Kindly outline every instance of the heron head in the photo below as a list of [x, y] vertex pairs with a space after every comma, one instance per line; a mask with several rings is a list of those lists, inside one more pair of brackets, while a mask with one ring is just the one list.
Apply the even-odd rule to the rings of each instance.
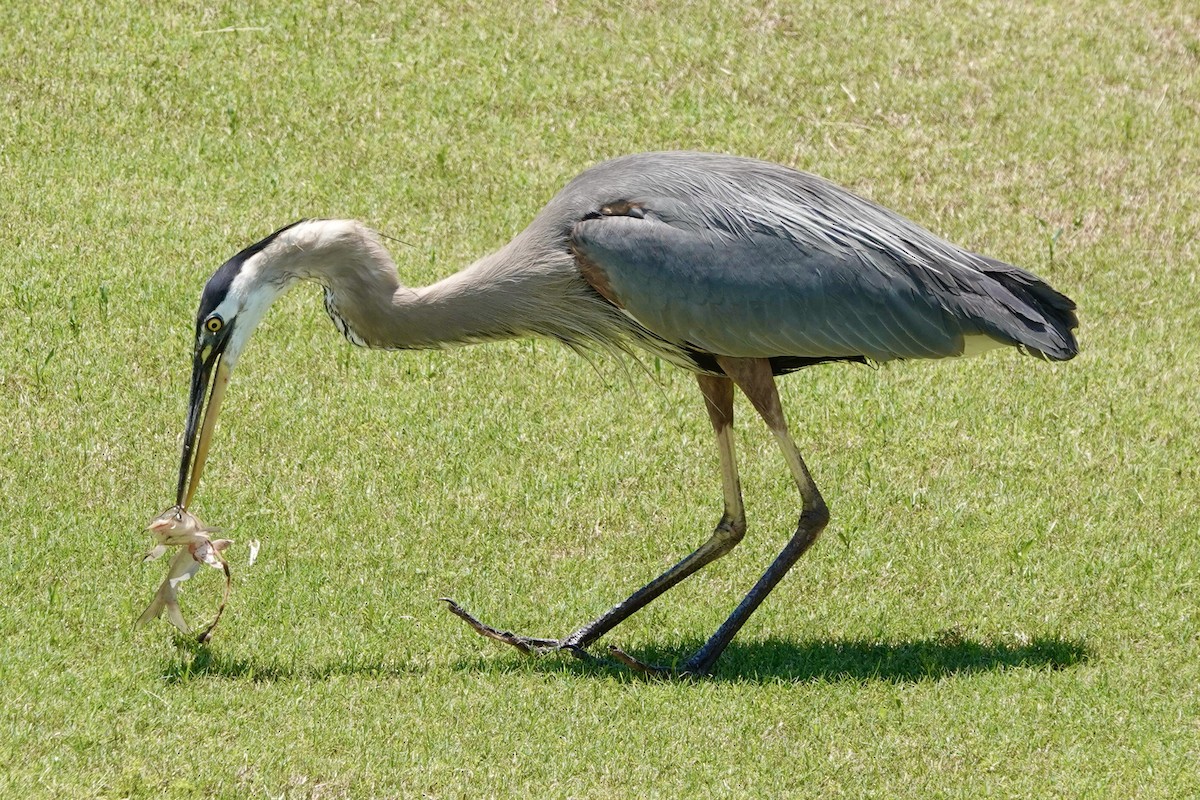
[[294, 223], [241, 251], [224, 263], [207, 282], [202, 293], [196, 319], [193, 366], [177, 493], [176, 505], [186, 509], [194, 496], [206, 461], [213, 431], [233, 368], [246, 343], [272, 303], [296, 279], [276, 269], [278, 256], [270, 246], [282, 234], [299, 223]]

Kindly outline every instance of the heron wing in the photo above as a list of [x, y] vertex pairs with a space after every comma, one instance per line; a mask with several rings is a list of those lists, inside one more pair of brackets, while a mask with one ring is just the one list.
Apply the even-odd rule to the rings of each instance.
[[1000, 343], [1022, 345], [1053, 358], [1068, 358], [1075, 353], [1073, 304], [1035, 276], [1016, 267], [966, 251], [906, 219], [815, 176], [765, 165], [736, 162], [736, 173], [693, 173], [690, 182], [663, 193], [606, 204], [574, 225], [571, 242], [586, 278], [644, 328], [676, 345], [721, 355], [756, 357], [865, 357], [875, 360], [962, 355], [967, 337], [985, 336]]
[[602, 216], [582, 221], [574, 227], [574, 247], [589, 280], [644, 328], [674, 344], [714, 354], [749, 357], [866, 357], [876, 360], [961, 354], [964, 330], [911, 275], [886, 259], [864, 258], [852, 248], [812, 245], [767, 229], [734, 232], [695, 224], [684, 218], [646, 208], [643, 216]]

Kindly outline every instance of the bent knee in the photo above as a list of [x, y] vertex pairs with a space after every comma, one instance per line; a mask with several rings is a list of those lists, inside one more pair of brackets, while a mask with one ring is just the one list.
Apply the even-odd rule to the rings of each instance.
[[717, 525], [710, 540], [715, 547], [719, 556], [724, 555], [734, 548], [744, 537], [746, 530], [746, 521], [744, 517], [736, 518], [726, 514]]
[[799, 524], [806, 529], [812, 531], [814, 535], [819, 534], [827, 525], [831, 517], [829, 508], [822, 498], [818, 497], [815, 503], [803, 510], [801, 514]]

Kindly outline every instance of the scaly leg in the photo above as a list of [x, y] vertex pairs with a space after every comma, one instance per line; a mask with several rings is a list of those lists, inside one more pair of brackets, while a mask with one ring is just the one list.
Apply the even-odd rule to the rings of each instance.
[[[724, 514], [710, 538], [688, 556], [597, 618], [560, 640], [527, 637], [496, 629], [481, 622], [448, 598], [442, 598], [451, 612], [465, 621], [479, 634], [513, 646], [525, 653], [539, 654], [557, 650], [566, 650], [583, 659], [590, 658], [585, 648], [668, 590], [734, 548], [744, 535], [746, 523], [732, 440], [733, 404], [733, 382], [725, 377], [698, 375], [698, 380], [715, 433], [719, 450], [724, 501]], [[616, 657], [621, 658], [621, 651], [615, 651]]]
[[614, 656], [631, 667], [647, 674], [677, 675], [706, 675], [738, 631], [782, 578], [817, 538], [829, 520], [828, 509], [788, 431], [769, 362], [765, 359], [739, 359], [718, 357], [718, 363], [747, 396], [774, 435], [792, 474], [802, 499], [802, 509], [796, 532], [779, 555], [732, 613], [707, 642], [676, 671], [643, 664], [619, 651], [613, 651]]

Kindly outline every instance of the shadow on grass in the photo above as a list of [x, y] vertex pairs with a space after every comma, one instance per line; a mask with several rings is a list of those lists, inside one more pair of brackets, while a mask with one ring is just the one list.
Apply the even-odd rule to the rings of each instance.
[[[720, 682], [803, 682], [834, 681], [912, 683], [1009, 670], [1060, 670], [1087, 662], [1091, 654], [1082, 641], [1053, 637], [1035, 637], [1019, 641], [976, 640], [952, 630], [922, 639], [893, 642], [854, 639], [733, 641], [718, 662], [713, 679]], [[249, 681], [319, 680], [338, 675], [392, 677], [422, 672], [421, 668], [394, 662], [388, 663], [349, 657], [322, 664], [302, 664], [244, 659], [215, 653], [207, 646], [181, 641], [179, 657], [166, 665], [162, 679], [171, 684], [205, 677]], [[530, 657], [480, 639], [480, 655], [453, 664], [459, 670], [502, 673], [533, 671], [588, 677], [615, 676], [639, 681], [640, 676], [614, 661], [583, 662], [566, 654]], [[699, 648], [701, 641], [690, 641], [673, 648], [652, 647], [630, 651], [633, 656], [648, 663], [671, 666]]]
[[162, 678], [166, 683], [183, 683], [193, 679], [212, 678], [258, 682], [268, 682], [298, 680], [323, 680], [332, 676], [348, 675], [385, 678], [411, 674], [419, 670], [401, 663], [390, 663], [348, 657], [323, 664], [310, 664], [238, 658], [213, 652], [208, 646], [180, 639], [177, 643], [180, 655], [165, 666]]
[[[1081, 641], [1052, 637], [1036, 637], [1018, 642], [976, 640], [955, 632], [946, 632], [927, 638], [896, 642], [844, 639], [797, 641], [773, 639], [731, 643], [716, 666], [713, 680], [728, 682], [802, 682], [837, 681], [911, 683], [1016, 669], [1059, 670], [1087, 662], [1091, 652]], [[460, 668], [515, 672], [533, 663], [538, 670], [592, 675], [609, 674], [617, 670], [633, 676], [630, 670], [614, 663], [585, 663], [566, 656], [552, 656], [532, 661], [515, 655], [510, 659], [479, 659], [458, 664]], [[671, 667], [695, 650], [703, 643], [695, 640], [670, 649], [654, 647], [629, 652], [643, 662]]]

